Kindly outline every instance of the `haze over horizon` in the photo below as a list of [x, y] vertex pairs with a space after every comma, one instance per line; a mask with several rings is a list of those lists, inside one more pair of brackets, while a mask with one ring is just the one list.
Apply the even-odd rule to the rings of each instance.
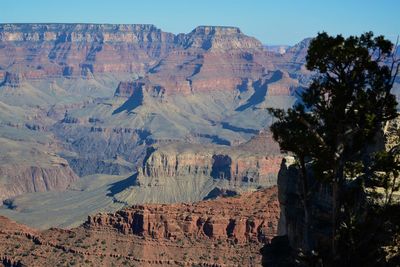
[[65, 2], [46, 0], [35, 1], [21, 0], [19, 1], [5, 1], [0, 12], [0, 23], [100, 23], [123, 24], [153, 24], [164, 31], [175, 33], [187, 33], [200, 25], [235, 26], [240, 28], [245, 34], [255, 37], [265, 44], [274, 45], [292, 45], [305, 38], [315, 36], [318, 32], [325, 31], [331, 34], [355, 35], [372, 30], [376, 35], [381, 34], [394, 41], [399, 34], [400, 24], [396, 12], [400, 7], [400, 2], [391, 0], [375, 1], [371, 0], [337, 1], [316, 1], [312, 0], [296, 1], [285, 0], [281, 1], [260, 0], [251, 1], [246, 5], [238, 1], [221, 0], [217, 1], [206, 0], [199, 2], [185, 2], [177, 0], [166, 1], [156, 0], [150, 2], [118, 0], [112, 1], [100, 0], [96, 1], [92, 0], [83, 1], [73, 0]]

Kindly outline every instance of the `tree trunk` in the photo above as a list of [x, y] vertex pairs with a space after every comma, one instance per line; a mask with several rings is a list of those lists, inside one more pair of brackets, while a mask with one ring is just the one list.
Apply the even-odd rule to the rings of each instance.
[[335, 263], [340, 257], [338, 249], [338, 232], [340, 224], [341, 217], [342, 195], [343, 188], [344, 184], [344, 162], [342, 158], [339, 158], [336, 170], [334, 174], [332, 186], [332, 264], [335, 265]]

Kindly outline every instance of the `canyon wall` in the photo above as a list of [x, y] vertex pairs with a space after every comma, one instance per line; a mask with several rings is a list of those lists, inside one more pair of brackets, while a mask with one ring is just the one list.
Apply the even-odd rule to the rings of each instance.
[[[87, 76], [94, 73], [143, 73], [148, 70], [160, 60], [172, 52], [170, 60], [178, 60], [183, 57], [201, 57], [202, 51], [211, 49], [218, 51], [262, 49], [262, 45], [258, 40], [244, 35], [238, 28], [232, 27], [200, 26], [188, 34], [182, 34], [176, 35], [162, 31], [153, 25], [143, 24], [127, 25], [123, 24], [0, 24], [0, 63], [1, 69], [8, 69], [10, 72], [2, 72], [3, 76], [12, 76], [17, 74], [29, 79], [34, 79], [58, 76]], [[158, 68], [165, 63], [157, 63]]]
[[176, 36], [170, 33], [163, 32], [152, 25], [141, 24], [133, 25], [91, 24], [0, 24], [0, 66], [12, 66], [11, 70], [15, 69], [25, 77], [31, 79], [43, 78], [54, 76], [87, 76], [92, 73], [136, 73], [144, 72], [154, 60], [164, 55], [176, 46]]
[[[277, 233], [279, 207], [275, 199], [276, 195], [276, 186], [270, 189], [252, 193], [244, 193], [237, 197], [228, 197], [210, 201], [204, 201], [191, 204], [156, 204], [136, 205], [112, 214], [101, 214], [89, 216], [85, 226], [91, 229], [98, 229], [111, 228], [124, 234], [133, 234], [150, 238], [161, 239], [178, 240], [184, 238], [225, 240], [229, 239], [236, 243], [241, 243], [252, 242], [263, 243], [268, 242]], [[248, 201], [251, 205], [242, 203], [246, 196]], [[264, 211], [258, 209], [266, 205], [268, 209]]]
[[81, 266], [93, 265], [98, 266], [167, 266], [207, 266], [211, 267], [234, 266], [259, 266], [261, 261], [259, 250], [262, 245], [268, 242], [277, 233], [279, 210], [276, 186], [262, 191], [249, 192], [239, 196], [199, 202], [194, 204], [148, 205], [133, 206], [114, 213], [103, 213], [89, 216], [87, 221], [80, 227], [69, 229], [52, 228], [43, 232], [18, 224], [0, 216], [0, 259], [5, 263], [34, 266], [75, 264]]
[[[139, 75], [139, 80], [135, 85], [146, 84], [147, 91], [169, 94], [179, 94], [188, 95], [193, 93], [219, 90], [231, 92], [245, 91], [268, 72], [280, 69], [287, 69], [280, 54], [267, 51], [257, 39], [246, 35], [237, 27], [207, 26], [199, 26], [189, 33], [177, 35], [161, 31], [153, 25], [141, 24], [128, 25], [124, 24], [0, 24], [0, 85], [16, 87], [25, 79], [47, 79], [57, 77], [78, 77], [93, 78], [93, 74], [130, 74]], [[290, 50], [286, 57], [296, 56], [304, 50], [304, 45]]]
[[66, 162], [63, 164], [56, 164], [53, 166], [42, 166], [0, 165], [0, 177], [7, 177], [0, 188], [0, 200], [2, 200], [22, 194], [36, 192], [42, 192], [54, 190], [57, 191], [63, 191], [71, 184], [79, 179], [79, 178], [68, 165]]
[[[274, 154], [267, 151], [252, 150], [250, 145], [237, 147], [211, 146], [201, 146], [194, 144], [188, 145], [176, 143], [149, 149], [142, 166], [138, 171], [137, 184], [143, 186], [155, 186], [162, 185], [169, 179], [179, 177], [208, 177], [215, 180], [221, 180], [232, 186], [241, 186], [245, 185], [262, 186], [270, 187], [276, 184], [276, 178], [280, 165], [282, 157], [279, 153]], [[261, 140], [266, 142], [266, 138]]]

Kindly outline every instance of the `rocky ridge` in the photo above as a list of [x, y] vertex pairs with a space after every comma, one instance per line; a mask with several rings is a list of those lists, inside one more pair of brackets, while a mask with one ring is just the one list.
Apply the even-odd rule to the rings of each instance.
[[[251, 185], [260, 186], [272, 186], [276, 184], [276, 176], [279, 170], [280, 163], [282, 158], [278, 152], [274, 153], [266, 151], [260, 152], [252, 150], [245, 150], [245, 145], [240, 148], [228, 148], [212, 146], [183, 145], [178, 143], [160, 147], [148, 155], [143, 163], [143, 167], [138, 172], [137, 183], [143, 186], [156, 186], [164, 183], [165, 179], [170, 179], [174, 177], [192, 177], [205, 176], [215, 180], [222, 180], [233, 186]], [[266, 138], [262, 142], [268, 142]], [[270, 146], [269, 151], [274, 150]]]
[[[142, 72], [156, 59], [175, 47], [176, 37], [172, 34], [163, 32], [152, 25], [139, 24], [135, 25], [88, 24], [0, 24], [0, 41], [2, 45], [0, 51], [0, 65], [23, 73], [26, 78], [34, 79], [52, 76], [87, 76], [92, 73], [117, 72]], [[15, 57], [19, 58], [17, 62], [9, 62]]]
[[[176, 240], [189, 237], [195, 239], [202, 239], [206, 238], [220, 240], [231, 239], [234, 243], [259, 242], [267, 242], [274, 236], [277, 231], [277, 212], [279, 209], [274, 199], [276, 190], [276, 186], [271, 189], [253, 193], [244, 193], [240, 196], [236, 197], [228, 197], [210, 201], [204, 201], [191, 204], [157, 204], [135, 205], [130, 208], [119, 211], [113, 214], [98, 214], [93, 216], [89, 216], [85, 226], [92, 229], [112, 228], [124, 234], [133, 234], [158, 239], [163, 239]], [[254, 204], [254, 206], [240, 206], [245, 197], [249, 197], [248, 201]], [[260, 208], [265, 205], [269, 206], [267, 210], [263, 211]], [[214, 206], [218, 202], [218, 207]]]
[[21, 75], [28, 79], [34, 79], [58, 76], [81, 76], [88, 77], [95, 73], [143, 73], [147, 71], [161, 59], [171, 52], [175, 53], [175, 58], [181, 54], [186, 57], [190, 56], [191, 52], [183, 52], [190, 48], [194, 51], [213, 49], [227, 51], [233, 49], [261, 49], [262, 45], [255, 39], [244, 35], [238, 28], [232, 27], [200, 26], [188, 34], [182, 34], [176, 35], [162, 31], [153, 25], [139, 24], [128, 25], [123, 24], [0, 24], [0, 66], [4, 69], [9, 69], [5, 76]]
[[[67, 160], [55, 154], [59, 148], [55, 145], [46, 140], [44, 144], [39, 145], [34, 142], [11, 140], [4, 138], [0, 138], [0, 201], [25, 193], [52, 191], [63, 191], [71, 184], [79, 179], [79, 178], [70, 167]], [[33, 125], [25, 125], [27, 131], [34, 132], [39, 131], [40, 127]]]
[[81, 227], [65, 230], [54, 228], [43, 231], [38, 231], [15, 223], [0, 216], [0, 257], [4, 264], [14, 264], [34, 266], [72, 264], [77, 264], [81, 266], [100, 265], [149, 266], [258, 266], [261, 260], [258, 250], [264, 242], [269, 242], [270, 238], [276, 234], [279, 210], [277, 199], [277, 189], [275, 187], [266, 190], [254, 192], [231, 198], [224, 198], [192, 204], [150, 205], [134, 206], [112, 214], [101, 214], [90, 216], [85, 224]]

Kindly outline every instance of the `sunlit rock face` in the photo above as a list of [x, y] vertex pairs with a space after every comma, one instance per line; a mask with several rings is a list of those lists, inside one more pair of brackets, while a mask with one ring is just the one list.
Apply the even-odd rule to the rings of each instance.
[[122, 25], [100, 24], [0, 24], [0, 65], [5, 66], [9, 64], [11, 60], [15, 60], [12, 65], [17, 68], [30, 66], [23, 71], [27, 78], [41, 78], [49, 76], [86, 76], [90, 73], [99, 73], [142, 72], [157, 59], [161, 57], [177, 46], [174, 34], [163, 32], [152, 25]]

